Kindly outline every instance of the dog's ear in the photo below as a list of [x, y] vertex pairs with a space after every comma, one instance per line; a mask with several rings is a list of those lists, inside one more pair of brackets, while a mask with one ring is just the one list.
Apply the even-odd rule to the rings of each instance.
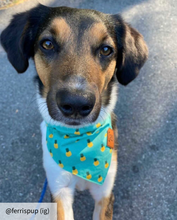
[[39, 6], [28, 11], [15, 15], [6, 29], [2, 32], [1, 37], [1, 43], [5, 51], [7, 52], [8, 58], [11, 63], [18, 73], [22, 73], [25, 72], [28, 67], [28, 61], [30, 57], [33, 57], [34, 53], [34, 45], [35, 41], [42, 18], [48, 8], [42, 5], [39, 5]]
[[128, 24], [124, 22], [122, 18], [118, 15], [113, 15], [112, 17], [114, 26], [114, 30], [116, 34], [117, 48], [118, 49], [117, 64], [116, 69], [117, 69], [116, 73], [118, 80], [121, 84], [126, 85], [136, 78], [136, 77], [139, 73], [140, 69], [144, 64], [147, 58], [148, 54], [148, 49], [142, 35]]

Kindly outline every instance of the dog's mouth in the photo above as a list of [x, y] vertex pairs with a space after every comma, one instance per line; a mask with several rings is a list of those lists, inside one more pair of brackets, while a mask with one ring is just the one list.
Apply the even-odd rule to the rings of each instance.
[[81, 122], [77, 121], [78, 120], [74, 120], [69, 122], [68, 121], [67, 125], [74, 126], [78, 126], [82, 125]]

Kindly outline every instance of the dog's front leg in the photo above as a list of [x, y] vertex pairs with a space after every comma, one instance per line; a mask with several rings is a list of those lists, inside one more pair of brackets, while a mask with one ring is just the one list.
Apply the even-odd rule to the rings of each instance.
[[57, 203], [57, 220], [74, 220], [72, 205], [73, 201], [75, 185], [76, 185], [76, 177], [70, 173], [59, 167], [57, 163], [53, 160], [47, 148], [46, 141], [46, 127], [45, 122], [42, 122], [41, 125], [42, 138], [43, 156], [43, 165], [46, 172], [46, 174], [49, 186], [52, 196], [52, 200]]
[[73, 201], [73, 190], [70, 188], [68, 187], [60, 189], [55, 195], [52, 195], [52, 200], [57, 203], [57, 220], [74, 220], [72, 205]]
[[112, 192], [113, 187], [117, 170], [117, 151], [115, 150], [114, 149], [113, 154], [111, 164], [106, 178], [104, 184], [100, 186], [95, 184], [91, 184], [90, 187], [90, 191], [95, 201], [95, 206], [93, 216], [93, 220], [112, 220], [113, 216], [113, 210], [114, 196]]
[[111, 195], [108, 197], [102, 198], [98, 203], [96, 200], [95, 205], [93, 216], [93, 220], [112, 220], [113, 216], [113, 212], [114, 196], [112, 192]]

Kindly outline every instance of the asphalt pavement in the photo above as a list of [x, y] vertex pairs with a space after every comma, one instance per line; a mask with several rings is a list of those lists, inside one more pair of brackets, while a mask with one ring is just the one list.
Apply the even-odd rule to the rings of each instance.
[[[171, 0], [96, 0], [78, 0], [74, 1], [40, 0], [42, 4], [53, 6], [60, 6], [64, 5], [74, 7], [95, 9], [107, 13], [121, 13], [125, 20], [142, 33], [149, 48], [149, 57], [140, 74], [136, 79], [126, 87], [119, 85], [119, 97], [115, 112], [118, 118], [119, 141], [119, 150], [118, 159], [119, 165], [114, 190], [115, 197], [114, 214], [114, 220], [177, 220], [177, 214], [177, 36], [177, 0]], [[32, 61], [28, 70], [23, 74], [18, 75], [7, 59], [6, 54], [0, 46], [0, 169], [0, 202], [38, 202], [45, 178], [42, 161], [41, 136], [39, 126], [42, 119], [38, 111], [35, 96], [35, 87], [33, 81], [35, 70]], [[88, 192], [76, 193], [74, 207], [76, 220], [91, 219], [94, 203]], [[0, 11], [0, 33], [9, 22], [13, 14], [29, 9], [38, 3], [34, 0], [30, 0], [8, 9]], [[49, 202], [51, 197], [48, 189], [44, 201]]]

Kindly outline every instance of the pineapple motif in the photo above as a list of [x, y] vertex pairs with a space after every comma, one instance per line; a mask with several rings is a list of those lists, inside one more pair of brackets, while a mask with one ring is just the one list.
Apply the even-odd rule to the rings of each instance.
[[50, 154], [52, 158], [53, 156], [53, 154], [50, 148]]
[[103, 179], [101, 175], [99, 175], [98, 180], [98, 182], [101, 182]]
[[105, 168], [107, 169], [109, 166], [109, 164], [106, 160], [105, 162]]
[[94, 166], [98, 166], [99, 164], [99, 163], [98, 159], [94, 158]]
[[57, 150], [58, 146], [57, 139], [56, 141], [55, 139], [54, 148], [56, 148]]
[[101, 151], [104, 152], [105, 151], [105, 147], [102, 143], [101, 147]]
[[77, 130], [73, 133], [76, 135], [80, 135], [79, 129], [75, 129]]
[[89, 148], [93, 147], [93, 143], [88, 139], [87, 141], [87, 145]]
[[80, 156], [80, 160], [83, 161], [87, 160], [86, 159], [86, 158], [82, 153]]
[[59, 160], [59, 164], [58, 164], [62, 169], [64, 166], [61, 161], [62, 160]]
[[53, 138], [53, 134], [51, 134], [50, 133], [49, 138]]
[[66, 149], [66, 156], [69, 157], [73, 154], [71, 152], [67, 147]]
[[72, 170], [72, 174], [77, 175], [78, 173], [78, 171], [73, 165]]
[[85, 133], [89, 136], [93, 134], [90, 132]]
[[90, 180], [92, 177], [92, 176], [89, 172], [85, 173], [87, 174], [86, 178]]
[[97, 123], [96, 126], [98, 129], [101, 125], [101, 123]]

